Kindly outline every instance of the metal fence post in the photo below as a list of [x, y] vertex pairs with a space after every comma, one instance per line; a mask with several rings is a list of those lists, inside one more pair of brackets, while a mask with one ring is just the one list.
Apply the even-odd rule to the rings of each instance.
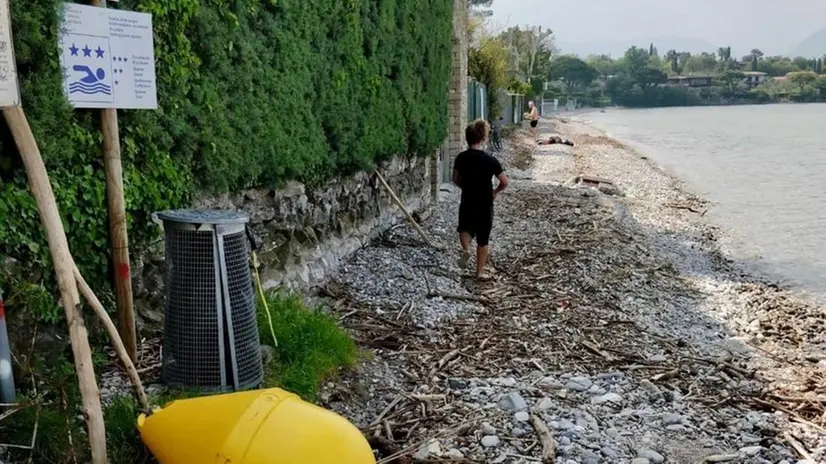
[[10, 348], [5, 317], [5, 309], [2, 292], [0, 288], [0, 403], [12, 404], [16, 402], [14, 382]]

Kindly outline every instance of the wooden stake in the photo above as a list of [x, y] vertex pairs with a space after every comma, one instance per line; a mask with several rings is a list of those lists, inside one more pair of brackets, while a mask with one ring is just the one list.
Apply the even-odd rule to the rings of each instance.
[[[137, 358], [137, 343], [130, 261], [129, 255], [121, 156], [117, 109], [102, 109], [101, 114], [101, 128], [103, 136], [103, 147], [104, 167], [107, 192], [110, 238], [114, 271], [114, 284], [119, 332], [130, 359], [134, 362]], [[106, 8], [106, 0], [93, 0], [92, 5]]]
[[403, 211], [408, 220], [428, 246], [437, 248], [427, 235], [421, 228], [403, 203], [398, 197], [377, 169], [375, 173], [377, 177], [386, 190], [387, 190], [395, 204]]
[[36, 201], [49, 247], [59, 287], [69, 329], [69, 334], [79, 386], [92, 454], [92, 464], [107, 464], [106, 438], [105, 427], [100, 400], [100, 393], [96, 382], [87, 330], [81, 312], [78, 292], [73, 272], [73, 260], [70, 254], [67, 240], [54, 195], [42, 157], [22, 107], [8, 107], [3, 109], [3, 115], [12, 134], [25, 167], [31, 192]]
[[86, 282], [76, 265], [73, 262], [73, 270], [77, 285], [81, 293], [87, 301], [103, 324], [109, 336], [113, 346], [120, 360], [123, 364], [132, 383], [135, 389], [138, 400], [145, 412], [150, 410], [148, 399], [137, 371], [134, 364], [130, 358], [114, 324], [100, 301]]

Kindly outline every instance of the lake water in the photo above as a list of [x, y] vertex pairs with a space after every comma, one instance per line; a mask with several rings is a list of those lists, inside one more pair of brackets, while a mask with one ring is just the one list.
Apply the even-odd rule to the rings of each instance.
[[613, 137], [627, 141], [686, 182], [692, 191], [716, 203], [708, 217], [735, 234], [734, 248], [741, 259], [765, 274], [792, 284], [821, 298], [826, 294], [826, 129], [826, 104], [682, 108], [641, 110], [612, 110], [582, 116]]

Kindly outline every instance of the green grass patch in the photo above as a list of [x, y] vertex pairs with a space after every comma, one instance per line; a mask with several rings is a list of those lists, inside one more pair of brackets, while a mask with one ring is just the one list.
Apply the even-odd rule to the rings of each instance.
[[[299, 395], [305, 400], [315, 401], [321, 383], [336, 375], [340, 368], [353, 366], [358, 359], [358, 352], [355, 342], [339, 325], [335, 318], [324, 312], [322, 308], [308, 308], [300, 296], [276, 293], [268, 296], [267, 299], [278, 344], [271, 362], [265, 366], [265, 387], [279, 387]], [[265, 308], [259, 301], [258, 322], [262, 344], [273, 345]]]

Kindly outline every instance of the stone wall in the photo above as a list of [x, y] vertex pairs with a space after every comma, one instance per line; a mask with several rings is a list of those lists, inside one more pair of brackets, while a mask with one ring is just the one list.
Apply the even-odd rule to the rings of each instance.
[[[342, 261], [382, 232], [406, 218], [372, 173], [360, 173], [349, 177], [333, 181], [319, 188], [309, 189], [301, 183], [291, 182], [281, 189], [259, 189], [195, 200], [194, 208], [242, 210], [248, 213], [253, 232], [263, 241], [258, 253], [262, 264], [262, 282], [264, 287], [306, 288], [316, 285], [334, 274]], [[159, 244], [144, 257], [133, 257], [133, 269], [136, 307], [140, 316], [142, 328], [150, 328], [162, 320], [163, 302], [163, 245]], [[381, 173], [411, 212], [423, 212], [431, 203], [430, 160], [423, 158], [398, 158], [392, 160]]]

